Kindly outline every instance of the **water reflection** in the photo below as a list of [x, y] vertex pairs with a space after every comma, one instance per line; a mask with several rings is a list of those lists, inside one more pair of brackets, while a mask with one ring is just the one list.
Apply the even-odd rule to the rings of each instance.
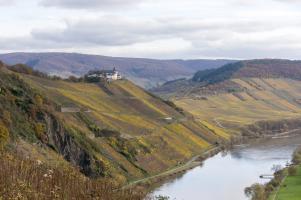
[[205, 161], [203, 167], [197, 167], [178, 178], [164, 185], [154, 192], [155, 195], [166, 195], [171, 197], [171, 199], [184, 200], [240, 200], [247, 199], [244, 194], [244, 188], [256, 182], [264, 183], [268, 180], [258, 178], [262, 174], [270, 174], [274, 171], [272, 169], [274, 165], [278, 165], [285, 166], [288, 161], [290, 161], [292, 153], [297, 146], [301, 144], [301, 136], [297, 136], [291, 138], [258, 140], [248, 144], [236, 146], [233, 150], [227, 152], [225, 151]]

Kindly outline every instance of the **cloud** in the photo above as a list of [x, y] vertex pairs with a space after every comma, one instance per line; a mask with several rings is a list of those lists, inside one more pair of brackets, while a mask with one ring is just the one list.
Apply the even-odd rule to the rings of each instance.
[[0, 6], [10, 6], [14, 4], [16, 2], [13, 0], [0, 0]]
[[90, 9], [109, 8], [115, 8], [126, 7], [134, 5], [142, 1], [140, 0], [41, 0], [40, 5], [47, 7], [57, 7], [69, 9]]
[[[250, 1], [238, 0], [189, 0], [185, 1], [175, 0], [154, 1], [150, 0], [54, 0], [27, 0], [31, 3], [16, 0], [17, 5], [2, 9], [6, 18], [2, 18], [3, 30], [0, 34], [0, 51], [69, 51], [87, 53], [103, 54], [117, 56], [170, 58], [226, 57], [237, 58], [270, 57], [276, 56], [283, 57], [300, 57], [301, 47], [301, 14], [292, 1], [270, 0], [263, 1], [259, 0]], [[138, 9], [119, 9], [128, 6], [139, 5]], [[278, 2], [292, 2], [285, 5]], [[0, 5], [6, 2], [0, 0]]]
[[43, 29], [34, 29], [29, 36], [13, 38], [0, 38], [0, 49], [5, 50], [60, 50], [86, 52], [90, 52], [100, 54], [129, 56], [140, 57], [174, 58], [223, 57], [242, 58], [259, 57], [269, 57], [278, 56], [287, 57], [300, 55], [301, 46], [299, 42], [301, 38], [297, 33], [301, 33], [300, 25], [293, 22], [284, 24], [286, 25], [279, 28], [278, 23], [285, 23], [278, 20], [277, 23], [268, 20], [259, 22], [247, 19], [207, 19], [171, 18], [141, 19], [129, 18], [118, 16], [104, 16], [99, 18], [74, 20], [68, 21], [65, 27], [47, 30]]
[[201, 40], [207, 42], [226, 40], [237, 35], [249, 35], [253, 33], [278, 30], [278, 23], [264, 22], [259, 23], [255, 21], [242, 19], [238, 20], [210, 19], [191, 19], [169, 18], [147, 19], [136, 19], [117, 16], [106, 16], [95, 19], [82, 19], [78, 21], [72, 21], [67, 23], [65, 28], [63, 28], [52, 30], [33, 30], [31, 34], [34, 39], [51, 42], [59, 44], [84, 45], [117, 46], [121, 46], [165, 39], [180, 38], [184, 40], [196, 43]]

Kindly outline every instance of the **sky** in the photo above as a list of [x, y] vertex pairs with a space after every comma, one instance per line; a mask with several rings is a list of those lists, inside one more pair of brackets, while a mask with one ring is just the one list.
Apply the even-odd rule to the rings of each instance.
[[166, 59], [228, 58], [237, 59], [275, 58], [301, 59], [301, 1], [297, 0], [187, 0], [43, 0], [0, 0], [0, 53], [19, 52], [73, 52], [111, 56], [134, 57], [140, 57]]

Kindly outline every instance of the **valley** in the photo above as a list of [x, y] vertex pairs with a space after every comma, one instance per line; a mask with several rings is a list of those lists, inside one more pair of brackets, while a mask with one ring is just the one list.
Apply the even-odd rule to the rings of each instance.
[[[3, 143], [7, 153], [17, 152], [17, 154], [26, 156], [32, 160], [39, 160], [49, 167], [76, 168], [76, 173], [80, 173], [92, 180], [110, 180], [126, 191], [142, 189], [142, 196], [168, 180], [172, 180], [197, 168], [207, 159], [214, 159], [221, 155], [220, 151], [228, 149], [234, 145], [247, 142], [251, 139], [268, 138], [281, 141], [300, 133], [301, 125], [301, 83], [297, 69], [287, 71], [286, 61], [270, 60], [257, 60], [228, 64], [215, 70], [208, 70], [197, 72], [192, 79], [170, 81], [160, 87], [147, 91], [125, 78], [120, 78], [115, 80], [99, 79], [85, 77], [64, 79], [47, 75], [22, 64], [16, 65], [1, 64], [0, 73], [0, 89], [1, 122], [5, 134], [9, 133]], [[275, 68], [269, 73], [271, 61]], [[266, 165], [271, 165], [272, 160], [268, 160]], [[297, 64], [292, 67], [299, 69]], [[283, 69], [287, 72], [283, 76]], [[265, 73], [260, 71], [265, 68]], [[155, 92], [159, 97], [150, 92]]]

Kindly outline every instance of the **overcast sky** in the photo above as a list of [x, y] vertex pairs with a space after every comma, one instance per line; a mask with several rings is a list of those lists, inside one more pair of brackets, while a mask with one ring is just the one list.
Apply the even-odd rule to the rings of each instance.
[[239, 58], [243, 59], [258, 58], [280, 58], [301, 59], [301, 1], [297, 0], [155, 0], [8, 0], [0, 0], [0, 19], [1, 23], [0, 40], [0, 53], [20, 51], [41, 52], [55, 51], [86, 53], [115, 56], [162, 58]]

